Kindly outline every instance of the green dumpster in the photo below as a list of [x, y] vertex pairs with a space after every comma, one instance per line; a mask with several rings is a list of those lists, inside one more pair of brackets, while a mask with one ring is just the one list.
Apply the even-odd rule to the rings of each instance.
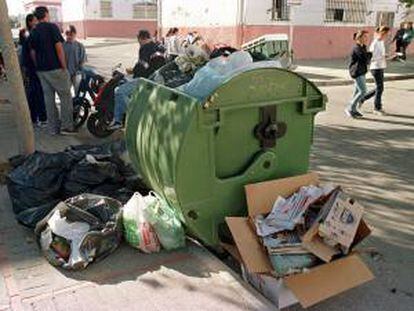
[[152, 189], [164, 197], [180, 214], [189, 232], [209, 246], [215, 247], [219, 244], [218, 229], [224, 222], [226, 216], [245, 215], [247, 211], [243, 186], [250, 183], [301, 174], [308, 171], [310, 149], [312, 141], [315, 114], [325, 109], [325, 97], [315, 85], [298, 74], [284, 69], [270, 68], [261, 68], [244, 72], [230, 78], [213, 92], [209, 98], [202, 102], [179, 91], [142, 79], [139, 88], [134, 95], [128, 111], [126, 137], [129, 154], [136, 169]]
[[293, 64], [293, 53], [289, 47], [289, 38], [287, 34], [268, 34], [247, 42], [242, 45], [242, 49], [248, 52], [256, 59], [261, 60], [259, 59], [267, 60], [271, 59], [280, 61], [283, 68], [291, 68]]

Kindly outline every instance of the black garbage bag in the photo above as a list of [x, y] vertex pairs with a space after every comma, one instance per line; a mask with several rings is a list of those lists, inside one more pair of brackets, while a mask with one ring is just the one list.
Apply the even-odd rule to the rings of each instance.
[[104, 258], [116, 250], [121, 241], [122, 235], [122, 214], [121, 210], [122, 204], [118, 201], [108, 197], [91, 194], [83, 194], [68, 199], [64, 202], [60, 202], [44, 219], [37, 224], [35, 231], [39, 245], [45, 257], [52, 265], [61, 267], [70, 270], [78, 270], [86, 268], [90, 263], [95, 262]]
[[136, 174], [131, 165], [125, 163], [123, 159], [126, 151], [126, 145], [124, 141], [117, 141], [101, 145], [87, 145], [73, 146], [66, 148], [64, 152], [50, 153], [37, 152], [28, 156], [17, 156], [9, 160], [13, 168], [6, 180], [16, 219], [22, 224], [31, 228], [35, 227], [37, 222], [41, 220], [55, 207], [57, 203], [71, 197], [84, 193], [98, 194], [112, 197], [126, 203], [135, 191], [145, 194], [148, 190]]
[[65, 195], [69, 197], [80, 193], [89, 192], [94, 192], [93, 189], [104, 184], [109, 184], [115, 187], [111, 192], [105, 192], [110, 193], [119, 188], [119, 185], [123, 183], [125, 179], [121, 173], [120, 169], [123, 165], [123, 163], [119, 163], [115, 158], [105, 155], [96, 155], [94, 156], [89, 154], [73, 166], [71, 170], [67, 174], [63, 186]]
[[63, 152], [52, 154], [41, 152], [36, 152], [26, 157], [15, 158], [12, 164], [17, 165], [8, 175], [6, 181], [14, 212], [18, 221], [27, 226], [32, 227], [41, 219], [53, 208], [60, 197], [60, 190], [66, 173], [74, 163], [74, 159]]

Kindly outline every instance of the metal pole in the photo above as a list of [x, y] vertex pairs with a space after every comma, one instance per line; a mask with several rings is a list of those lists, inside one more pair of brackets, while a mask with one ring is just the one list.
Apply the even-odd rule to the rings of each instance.
[[9, 99], [14, 110], [14, 116], [16, 121], [19, 143], [20, 153], [27, 154], [33, 153], [35, 149], [34, 134], [29, 111], [28, 105], [17, 55], [13, 41], [9, 20], [6, 0], [0, 0], [0, 45], [4, 61], [8, 87], [12, 95]]

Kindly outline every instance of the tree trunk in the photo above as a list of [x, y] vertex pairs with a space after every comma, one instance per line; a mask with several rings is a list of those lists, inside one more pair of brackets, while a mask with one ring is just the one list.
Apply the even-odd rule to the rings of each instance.
[[29, 110], [21, 73], [16, 51], [13, 41], [9, 20], [6, 0], [0, 0], [0, 45], [5, 65], [5, 69], [7, 78], [7, 85], [12, 96], [10, 96], [9, 100], [13, 107], [18, 134], [20, 153], [27, 154], [33, 153], [35, 149], [34, 134]]

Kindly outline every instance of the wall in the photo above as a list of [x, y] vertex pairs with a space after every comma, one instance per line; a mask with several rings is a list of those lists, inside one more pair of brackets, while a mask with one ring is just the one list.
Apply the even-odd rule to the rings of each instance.
[[102, 18], [100, 12], [100, 0], [63, 0], [64, 22], [64, 26], [71, 24], [77, 28], [79, 37], [83, 38], [90, 37], [114, 37], [135, 38], [139, 29], [147, 29], [153, 34], [157, 27], [157, 22], [153, 19], [133, 19], [133, 13], [132, 4], [139, 2], [139, 0], [112, 0], [112, 12], [113, 16], [110, 18]]
[[70, 21], [80, 21], [84, 19], [85, 17], [85, 1], [83, 0], [62, 0], [62, 14], [63, 22]]
[[[24, 5], [25, 13], [27, 14], [32, 13], [37, 6], [46, 6], [48, 7], [51, 14], [51, 21], [61, 25], [62, 19], [61, 0], [26, 0], [25, 2], [24, 0]], [[17, 0], [12, 0], [15, 1], [19, 1]]]
[[239, 0], [169, 0], [164, 0], [162, 3], [162, 27], [166, 28], [173, 27], [215, 27], [224, 26], [222, 27], [235, 26], [237, 23], [237, 19], [239, 11], [238, 5]]

